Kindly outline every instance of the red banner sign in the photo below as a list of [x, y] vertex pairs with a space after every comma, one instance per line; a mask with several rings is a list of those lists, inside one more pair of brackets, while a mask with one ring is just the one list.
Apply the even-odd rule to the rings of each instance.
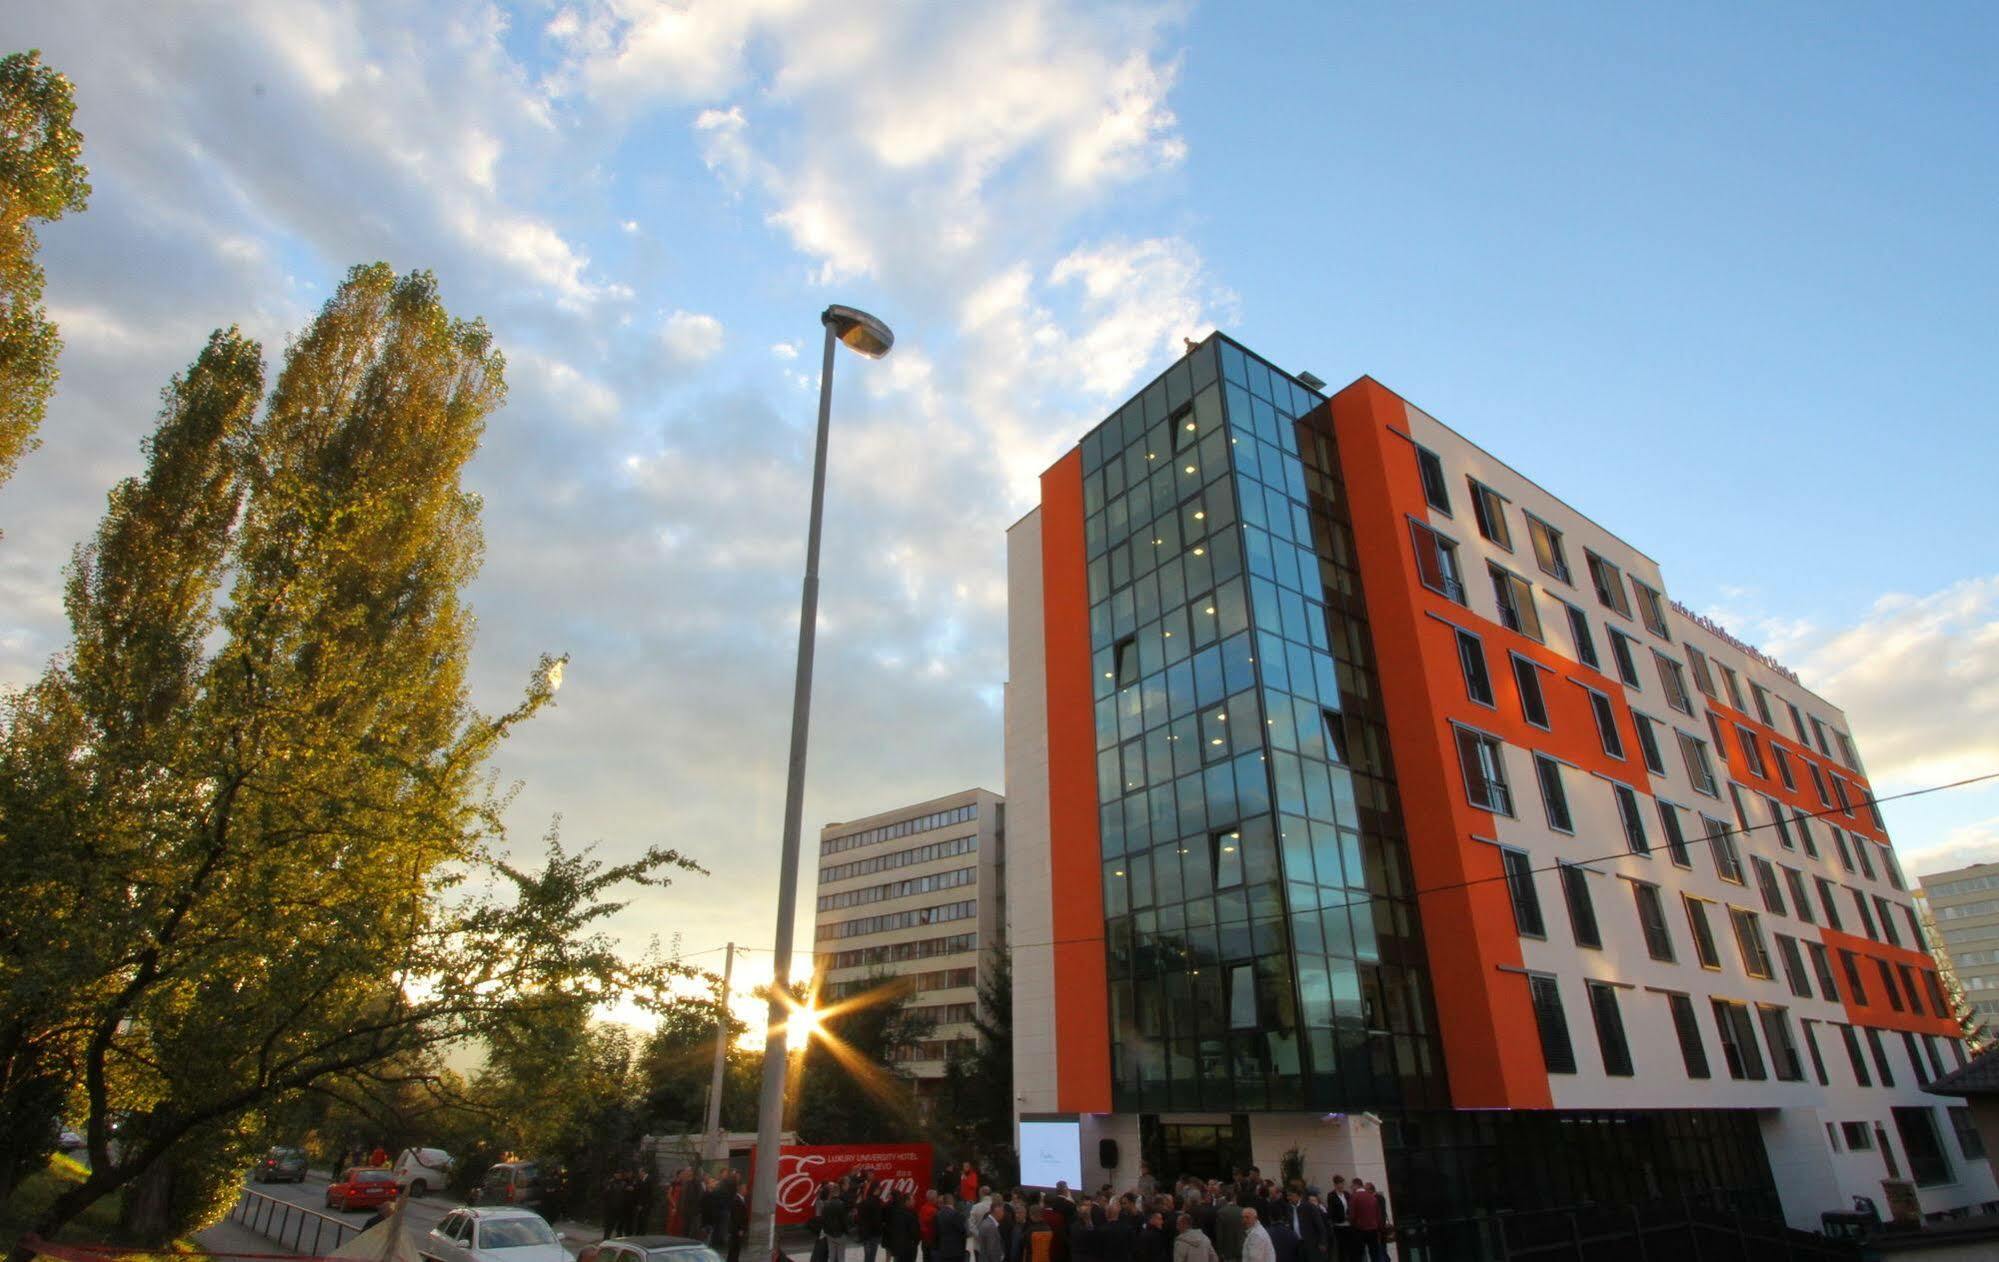
[[[780, 1225], [804, 1224], [811, 1219], [818, 1188], [826, 1182], [838, 1182], [857, 1170], [866, 1170], [875, 1182], [886, 1180], [893, 1189], [917, 1195], [931, 1186], [934, 1176], [932, 1149], [929, 1144], [902, 1145], [787, 1146], [781, 1149], [776, 1192], [776, 1219]], [[755, 1156], [753, 1152], [751, 1174], [754, 1179]]]

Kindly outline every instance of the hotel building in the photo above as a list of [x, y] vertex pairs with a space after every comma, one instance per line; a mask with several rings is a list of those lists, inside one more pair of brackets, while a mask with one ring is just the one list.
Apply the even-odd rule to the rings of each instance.
[[1041, 505], [1010, 529], [1006, 777], [1018, 1108], [1023, 1119], [1080, 1119], [1083, 1185], [1130, 1185], [1144, 1159], [1161, 1178], [1255, 1164], [1271, 1175], [1294, 1149], [1314, 1182], [1356, 1173], [1382, 1184], [1399, 1220], [1726, 1191], [1801, 1228], [1907, 1180], [1927, 1214], [1993, 1202], [1999, 1191], [1924, 1084], [1965, 1060], [1845, 717], [1784, 667], [1673, 602], [1657, 562], [1439, 421], [1367, 377], [1330, 396], [1214, 334], [1086, 435], [1041, 477]]
[[896, 1051], [893, 1066], [916, 1080], [920, 1099], [942, 1075], [949, 1055], [973, 1041], [980, 970], [1005, 939], [1004, 859], [1005, 814], [1002, 796], [982, 788], [969, 790], [821, 829], [813, 952], [822, 1002], [840, 999], [893, 977], [911, 987], [910, 1011], [931, 1021], [931, 1032], [922, 1042]]

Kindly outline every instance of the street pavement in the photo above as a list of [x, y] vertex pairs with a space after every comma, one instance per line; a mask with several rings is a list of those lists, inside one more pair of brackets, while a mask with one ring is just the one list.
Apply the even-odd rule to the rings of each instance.
[[[303, 1183], [246, 1183], [246, 1189], [316, 1212], [358, 1228], [372, 1216], [373, 1210], [364, 1209], [345, 1211], [328, 1208], [326, 1204], [327, 1174], [311, 1170]], [[450, 1211], [461, 1206], [463, 1202], [441, 1193], [412, 1199], [405, 1215], [412, 1237], [420, 1237], [431, 1230]], [[602, 1231], [596, 1226], [568, 1221], [561, 1221], [550, 1224], [564, 1236], [563, 1243], [571, 1255], [602, 1238]]]

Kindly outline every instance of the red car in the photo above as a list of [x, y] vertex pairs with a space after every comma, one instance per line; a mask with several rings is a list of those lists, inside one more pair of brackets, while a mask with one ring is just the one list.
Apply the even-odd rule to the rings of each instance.
[[341, 1210], [372, 1209], [393, 1201], [399, 1190], [393, 1172], [387, 1169], [357, 1167], [347, 1170], [342, 1180], [328, 1185], [326, 1203], [328, 1208]]

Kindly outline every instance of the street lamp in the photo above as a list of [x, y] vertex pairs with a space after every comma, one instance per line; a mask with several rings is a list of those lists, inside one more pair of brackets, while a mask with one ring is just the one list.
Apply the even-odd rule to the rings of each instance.
[[752, 1258], [768, 1258], [775, 1254], [775, 1200], [788, 1055], [789, 981], [796, 902], [802, 808], [815, 638], [819, 559], [832, 384], [836, 341], [872, 359], [886, 356], [895, 339], [886, 325], [874, 317], [851, 307], [831, 305], [821, 315], [825, 332], [805, 571], [803, 583], [784, 819], [779, 889], [766, 1048], [762, 1070], [755, 1167], [750, 1200], [749, 1238], [763, 1251]]

